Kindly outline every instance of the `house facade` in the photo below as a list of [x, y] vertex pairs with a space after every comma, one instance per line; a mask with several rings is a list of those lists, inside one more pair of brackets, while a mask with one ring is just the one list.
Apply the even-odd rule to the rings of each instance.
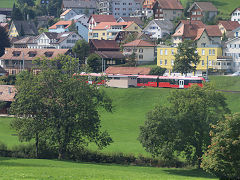
[[155, 45], [149, 42], [142, 40], [136, 40], [129, 43], [123, 45], [124, 49], [123, 48], [123, 53], [126, 57], [126, 58], [135, 53], [136, 57], [136, 60], [138, 64], [145, 64], [151, 62], [153, 62], [155, 57], [154, 56], [154, 51]]
[[104, 22], [100, 23], [90, 31], [89, 30], [89, 34], [88, 38], [91, 39], [97, 39], [102, 40], [100, 39], [109, 40], [114, 40], [119, 32], [124, 31], [137, 32], [141, 32], [142, 29], [135, 23], [133, 22], [122, 22], [116, 23], [118, 22]]
[[98, 3], [98, 10], [99, 14], [113, 15], [115, 18], [124, 17], [128, 17], [132, 15], [135, 11], [143, 9], [142, 8], [141, 0], [120, 0], [122, 1], [116, 0], [99, 0]]
[[240, 7], [238, 8], [236, 8], [231, 14], [231, 21], [237, 21], [240, 25]]
[[[207, 68], [213, 68], [216, 63], [219, 56], [222, 56], [222, 48], [212, 46], [214, 47], [205, 47], [197, 48], [197, 51], [200, 56], [200, 62], [197, 66], [197, 70], [196, 74], [201, 74], [202, 72], [206, 72]], [[163, 45], [158, 45], [157, 50], [157, 66], [159, 66], [167, 69], [170, 75], [172, 72], [172, 71], [175, 59], [175, 56], [174, 56], [177, 52], [177, 48]]]
[[211, 20], [215, 17], [217, 16], [218, 11], [216, 7], [210, 2], [194, 2], [190, 8], [189, 8], [187, 12], [188, 12], [191, 20], [203, 20], [201, 19], [206, 18], [207, 20]]
[[[60, 55], [65, 55], [69, 53], [69, 49], [39, 49], [19, 48], [6, 48], [5, 53], [1, 58], [0, 56], [1, 65], [8, 73], [10, 75], [14, 75], [19, 73], [24, 70], [29, 70], [30, 72], [34, 66], [33, 62], [36, 58], [40, 58], [45, 57], [48, 59], [52, 59], [57, 57]], [[34, 69], [33, 72], [36, 73], [40, 70]]]
[[88, 20], [89, 28], [88, 26], [89, 31], [90, 31], [100, 23], [103, 22], [116, 22], [116, 20], [113, 15], [99, 15], [93, 14], [95, 15], [91, 15]]
[[219, 21], [218, 25], [221, 32], [226, 35], [226, 34], [230, 33], [237, 28], [240, 27], [240, 24], [236, 21]]
[[74, 17], [74, 16], [78, 15], [75, 11], [71, 9], [69, 9], [65, 10], [60, 16], [60, 19], [67, 21]]
[[68, 28], [71, 26], [72, 22], [72, 21], [60, 21], [56, 23], [50, 27], [49, 28], [49, 32], [53, 32], [58, 33], [68, 32], [69, 30]]
[[163, 0], [145, 0], [143, 3], [143, 9], [147, 10], [145, 11], [151, 10], [153, 11], [154, 19], [158, 19], [171, 20], [171, 21], [175, 19], [176, 18], [181, 17], [182, 14], [184, 9], [182, 5], [179, 0], [167, 0], [169, 1]]
[[238, 28], [233, 31], [234, 33], [234, 38], [233, 38], [229, 40], [225, 43], [224, 54], [226, 56], [231, 56], [233, 60], [233, 71], [240, 71], [240, 27]]
[[156, 39], [162, 38], [166, 36], [171, 34], [173, 31], [173, 23], [171, 21], [167, 20], [153, 20], [149, 22], [149, 23], [143, 30], [144, 33], [149, 35], [151, 38]]
[[62, 3], [62, 10], [65, 11], [68, 9], [71, 9], [78, 14], [83, 14], [88, 15], [95, 14], [97, 10], [95, 9], [97, 8], [96, 1], [94, 0], [63, 0]]

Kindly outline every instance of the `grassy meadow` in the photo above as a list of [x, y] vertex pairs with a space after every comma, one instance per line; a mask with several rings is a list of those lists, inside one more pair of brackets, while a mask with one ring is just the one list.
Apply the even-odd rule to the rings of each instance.
[[0, 0], [0, 8], [12, 8], [13, 6], [13, 4], [15, 0]]
[[215, 178], [206, 173], [200, 170], [188, 169], [161, 168], [145, 167], [129, 166], [125, 166], [106, 164], [81, 163], [62, 161], [53, 160], [29, 159], [20, 159], [4, 158], [0, 158], [0, 179], [3, 180], [28, 179], [28, 180], [35, 179], [43, 180], [48, 179], [64, 180], [73, 179], [75, 180], [80, 179], [108, 179], [115, 180], [124, 179], [149, 180], [153, 179], [166, 180], [191, 180], [202, 180], [213, 179]]

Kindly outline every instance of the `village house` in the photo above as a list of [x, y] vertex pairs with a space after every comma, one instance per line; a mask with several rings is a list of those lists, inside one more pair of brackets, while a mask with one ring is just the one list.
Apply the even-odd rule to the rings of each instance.
[[88, 30], [88, 21], [89, 17], [88, 17], [84, 14], [79, 14], [81, 15], [77, 15], [69, 19], [70, 20], [74, 20], [76, 24], [78, 22], [79, 23], [86, 27]]
[[2, 108], [1, 106], [0, 113], [1, 114], [7, 114], [9, 113], [9, 109], [11, 104], [14, 100], [16, 94], [16, 90], [15, 86], [11, 85], [0, 85], [0, 102], [3, 102], [4, 104]]
[[54, 32], [58, 33], [67, 32], [70, 30], [68, 28], [71, 26], [72, 22], [72, 21], [59, 21], [50, 27], [49, 28], [49, 32]]
[[237, 21], [240, 25], [240, 7], [235, 9], [234, 9], [232, 13], [231, 14], [231, 21]]
[[130, 55], [135, 54], [136, 58], [136, 62], [139, 64], [145, 64], [149, 63], [154, 62], [154, 53], [155, 45], [149, 42], [142, 40], [136, 40], [134, 41], [133, 41], [123, 45], [124, 49], [123, 48], [123, 53], [127, 59]]
[[233, 71], [240, 71], [240, 27], [239, 27], [234, 30], [233, 31], [234, 36], [233, 38], [228, 40], [225, 44], [224, 53], [225, 56], [231, 56], [233, 61]]
[[[196, 76], [197, 75], [202, 75], [203, 72], [206, 72], [207, 68], [209, 69], [211, 68], [213, 69], [215, 64], [218, 62], [219, 62], [218, 57], [222, 57], [222, 48], [218, 46], [213, 46], [209, 47], [198, 47], [197, 50], [198, 55], [199, 53], [200, 58], [200, 62], [197, 66]], [[172, 47], [164, 45], [158, 45], [157, 50], [157, 65], [163, 68], [166, 68], [168, 73], [171, 74], [172, 72], [173, 67], [175, 59], [175, 56], [174, 56], [177, 52], [177, 47]]]
[[121, 51], [120, 53], [120, 48], [116, 42], [117, 41], [111, 40], [103, 40], [91, 39], [90, 41], [89, 39], [90, 52], [98, 54], [104, 62], [104, 70], [108, 67], [112, 65], [124, 64], [124, 56]]
[[149, 35], [151, 38], [156, 39], [162, 38], [167, 36], [171, 34], [173, 31], [173, 29], [174, 27], [172, 22], [168, 20], [153, 20], [148, 23], [148, 24], [143, 30], [144, 33]]
[[35, 22], [29, 21], [12, 21], [9, 31], [9, 33], [8, 33], [10, 38], [15, 37], [30, 36], [34, 36], [38, 34], [38, 31], [34, 23]]
[[96, 1], [94, 0], [63, 0], [62, 3], [62, 10], [65, 11], [68, 9], [71, 9], [78, 14], [83, 14], [88, 15], [95, 14], [97, 10], [95, 9], [97, 8]]
[[113, 15], [98, 15], [94, 14], [90, 16], [88, 20], [89, 28], [88, 26], [89, 31], [90, 31], [100, 23], [103, 22], [116, 22], [116, 20]]
[[[0, 56], [1, 65], [8, 73], [10, 75], [14, 75], [19, 73], [24, 70], [31, 70], [34, 66], [33, 61], [37, 59], [38, 58], [42, 58], [53, 59], [59, 56], [60, 55], [66, 55], [70, 53], [69, 49], [39, 49], [21, 48], [7, 48], [5, 49], [5, 53], [1, 58]], [[34, 69], [33, 72], [36, 73], [40, 70]]]
[[128, 17], [132, 15], [135, 11], [143, 9], [142, 8], [141, 0], [120, 0], [122, 1], [116, 0], [99, 0], [98, 3], [98, 10], [99, 14], [113, 15], [115, 18], [124, 17]]
[[175, 32], [172, 36], [173, 45], [176, 46], [184, 40], [186, 39], [195, 41], [197, 45], [197, 47], [201, 47], [216, 46], [220, 46], [221, 44], [222, 33], [221, 32], [218, 26], [219, 25], [205, 25], [201, 22], [200, 24], [200, 21], [181, 21], [177, 27], [176, 28]]
[[222, 34], [226, 34], [225, 35], [230, 33], [237, 28], [240, 27], [240, 24], [236, 21], [219, 21], [218, 24], [220, 30]]
[[144, 23], [140, 18], [136, 17], [119, 17], [117, 20], [117, 22], [131, 22], [131, 21], [135, 22], [138, 26], [142, 28], [144, 25]]
[[152, 10], [153, 11], [154, 19], [158, 19], [171, 20], [171, 21], [175, 19], [176, 18], [181, 17], [182, 14], [184, 9], [180, 1], [178, 0], [144, 0], [143, 5], [143, 9], [150, 10]]
[[211, 20], [215, 17], [217, 16], [218, 12], [217, 8], [210, 2], [194, 2], [188, 10], [187, 12], [189, 13], [190, 19], [194, 21], [195, 20], [203, 20], [205, 18], [207, 20]]
[[142, 29], [135, 23], [133, 22], [118, 22], [120, 23], [114, 22], [102, 22], [100, 23], [90, 31], [89, 32], [89, 39], [97, 39], [102, 40], [100, 39], [109, 40], [114, 40], [119, 32], [123, 31], [136, 32], [140, 33]]
[[60, 19], [63, 20], [67, 21], [74, 17], [74, 16], [78, 15], [75, 11], [71, 9], [69, 9], [65, 10], [60, 16]]

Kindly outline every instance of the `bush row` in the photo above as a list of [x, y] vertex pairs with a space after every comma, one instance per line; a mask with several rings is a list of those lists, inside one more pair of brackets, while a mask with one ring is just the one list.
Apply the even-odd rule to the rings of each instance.
[[[102, 153], [97, 151], [85, 150], [87, 149], [79, 151], [69, 152], [67, 157], [66, 160], [71, 160], [79, 162], [86, 162], [105, 163], [109, 163], [125, 165], [145, 166], [160, 167], [177, 167], [177, 168], [185, 166], [185, 164], [175, 159], [176, 160], [163, 160], [155, 158], [145, 157], [141, 155], [136, 156], [132, 154], [114, 153]], [[7, 146], [0, 142], [0, 156], [4, 157], [27, 158], [36, 158], [36, 154], [35, 147], [33, 144], [29, 144], [14, 146], [11, 150], [7, 149]], [[58, 156], [57, 152], [53, 149], [47, 148], [48, 147], [43, 145], [39, 150], [39, 157], [37, 158], [46, 159], [56, 159]]]

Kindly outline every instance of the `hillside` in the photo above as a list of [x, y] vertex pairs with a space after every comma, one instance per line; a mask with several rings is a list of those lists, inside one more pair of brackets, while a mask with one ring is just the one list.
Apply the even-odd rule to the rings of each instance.
[[[236, 0], [227, 0], [229, 1], [223, 0], [200, 0], [203, 1], [209, 1], [213, 2], [213, 3], [218, 9], [220, 13], [220, 16], [227, 18], [231, 16], [228, 15], [237, 7], [240, 7], [240, 1]], [[11, 8], [15, 0], [0, 0], [0, 7], [3, 8], [3, 7], [6, 8]], [[184, 6], [185, 8], [187, 0], [180, 0]]]

